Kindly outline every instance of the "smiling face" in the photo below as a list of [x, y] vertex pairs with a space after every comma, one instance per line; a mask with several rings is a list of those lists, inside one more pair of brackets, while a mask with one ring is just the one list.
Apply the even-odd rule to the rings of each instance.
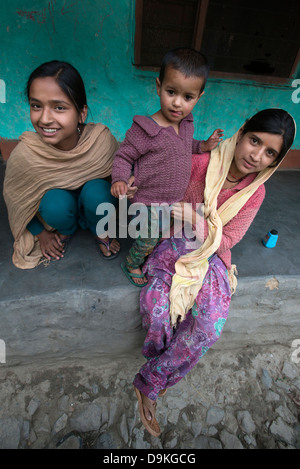
[[180, 121], [190, 113], [203, 93], [201, 90], [203, 88], [204, 80], [205, 79], [193, 76], [191, 77], [186, 77], [180, 72], [169, 66], [166, 70], [162, 85], [157, 77], [156, 83], [157, 91], [160, 98], [161, 109], [157, 114], [160, 119], [160, 125], [167, 126], [171, 125], [175, 127], [180, 123]]
[[75, 147], [78, 141], [78, 123], [84, 123], [87, 113], [86, 105], [80, 114], [71, 100], [62, 90], [56, 81], [53, 77], [35, 78], [30, 87], [29, 97], [30, 109], [30, 116], [32, 124], [36, 131], [45, 143], [50, 144], [59, 149], [67, 151]]
[[237, 143], [234, 158], [230, 170], [233, 175], [238, 178], [241, 178], [249, 174], [259, 172], [268, 167], [276, 160], [280, 153], [283, 145], [283, 139], [282, 135], [273, 134], [264, 132], [248, 132], [244, 134], [240, 131]]

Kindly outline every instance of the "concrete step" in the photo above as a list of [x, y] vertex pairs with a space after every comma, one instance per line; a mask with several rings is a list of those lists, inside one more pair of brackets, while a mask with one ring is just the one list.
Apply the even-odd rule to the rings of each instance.
[[[115, 357], [133, 354], [140, 350], [145, 334], [142, 328], [139, 310], [139, 290], [133, 286], [119, 283], [104, 286], [103, 279], [99, 273], [99, 287], [93, 288], [76, 286], [38, 295], [27, 295], [21, 298], [1, 299], [0, 310], [1, 338], [6, 343], [6, 362], [13, 364], [34, 361], [42, 358], [57, 359], [72, 357], [84, 358], [110, 355]], [[223, 348], [231, 349], [247, 345], [282, 344], [291, 345], [294, 339], [300, 339], [299, 320], [299, 297], [300, 277], [277, 277], [241, 278], [238, 289], [232, 300], [229, 316], [221, 340]], [[116, 280], [118, 276], [117, 269], [113, 269]]]
[[[116, 358], [122, 354], [139, 353], [144, 338], [139, 311], [139, 289], [130, 284], [119, 267], [129, 248], [131, 240], [121, 240], [122, 248], [119, 257], [111, 261], [104, 261], [98, 253], [98, 249], [89, 231], [78, 231], [71, 240], [66, 257], [62, 260], [52, 262], [46, 267], [42, 265], [33, 270], [22, 270], [15, 268], [11, 261], [13, 240], [8, 224], [5, 204], [2, 197], [0, 203], [1, 233], [0, 256], [0, 344], [5, 345], [7, 363], [23, 363], [45, 358], [57, 359], [69, 357], [82, 357], [110, 355]], [[234, 347], [243, 344], [283, 343], [289, 344], [295, 339], [300, 339], [299, 314], [299, 293], [300, 270], [299, 249], [300, 203], [298, 194], [300, 172], [281, 172], [267, 188], [267, 197], [255, 221], [242, 241], [232, 250], [233, 260], [239, 271], [237, 292], [232, 301], [229, 318], [226, 324], [223, 335], [215, 347]], [[268, 230], [274, 228], [279, 229], [278, 245], [273, 249], [264, 248], [260, 240]], [[4, 167], [0, 168], [4, 176]]]

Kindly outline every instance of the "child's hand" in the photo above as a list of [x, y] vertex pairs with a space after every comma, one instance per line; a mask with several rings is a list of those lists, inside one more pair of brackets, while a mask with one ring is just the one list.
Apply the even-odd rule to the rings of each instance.
[[221, 141], [224, 134], [224, 131], [221, 129], [216, 129], [209, 138], [205, 141], [201, 143], [201, 151], [203, 152], [212, 151], [218, 144]]
[[123, 181], [118, 181], [111, 185], [111, 193], [114, 197], [118, 198], [122, 198], [126, 196], [128, 188], [128, 185]]
[[131, 176], [128, 181], [128, 185], [127, 194], [128, 199], [134, 198], [133, 197], [137, 191], [138, 190], [137, 186], [133, 186], [134, 180], [135, 180], [134, 176]]

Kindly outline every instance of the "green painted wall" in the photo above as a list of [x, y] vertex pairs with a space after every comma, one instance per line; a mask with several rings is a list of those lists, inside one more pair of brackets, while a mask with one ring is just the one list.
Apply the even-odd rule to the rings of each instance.
[[[24, 131], [32, 128], [29, 118], [29, 111], [24, 92], [26, 81], [31, 71], [41, 63], [54, 59], [69, 61], [78, 69], [85, 81], [90, 111], [89, 120], [102, 122], [109, 126], [116, 137], [121, 140], [130, 124], [134, 115], [152, 113], [158, 109], [159, 102], [155, 90], [155, 74], [151, 72], [141, 72], [133, 67], [134, 0], [10, 0], [0, 3], [0, 136], [8, 138], [16, 138]], [[229, 136], [243, 123], [245, 119], [257, 111], [267, 107], [281, 107], [291, 112], [297, 122], [300, 122], [300, 81], [281, 86], [269, 86], [247, 81], [237, 81], [218, 79], [210, 79], [205, 92], [194, 111], [196, 138], [207, 138], [215, 127], [222, 127], [225, 131], [225, 136]], [[300, 149], [300, 131], [293, 147]], [[300, 78], [299, 72], [294, 78]]]

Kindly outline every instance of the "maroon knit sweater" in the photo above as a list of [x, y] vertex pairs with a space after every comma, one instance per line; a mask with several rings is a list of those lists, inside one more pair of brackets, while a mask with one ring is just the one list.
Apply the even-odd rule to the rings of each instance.
[[192, 153], [201, 153], [200, 141], [193, 139], [194, 127], [192, 114], [188, 114], [180, 123], [178, 136], [172, 126], [162, 127], [150, 118], [145, 116], [135, 116], [131, 127], [127, 132], [124, 140], [115, 155], [112, 172], [112, 183], [123, 180], [127, 183], [133, 168], [135, 179], [134, 185], [139, 188], [132, 201], [146, 204], [157, 203], [164, 203], [171, 204], [182, 200], [190, 179], [191, 171]]
[[[231, 270], [231, 253], [230, 249], [241, 240], [250, 226], [258, 211], [263, 201], [265, 194], [265, 188], [262, 183], [240, 210], [237, 215], [228, 222], [223, 228], [222, 240], [217, 252], [218, 255], [224, 263], [227, 269]], [[192, 169], [190, 183], [184, 197], [184, 201], [191, 203], [195, 209], [197, 203], [204, 203], [205, 178], [210, 157], [210, 153], [203, 153], [200, 155], [193, 155], [192, 164]], [[250, 184], [256, 178], [256, 173], [247, 176], [232, 189], [222, 189], [217, 200], [217, 208], [219, 208], [226, 200], [237, 192]], [[204, 235], [204, 239], [206, 239], [208, 231], [207, 223], [205, 221]]]

